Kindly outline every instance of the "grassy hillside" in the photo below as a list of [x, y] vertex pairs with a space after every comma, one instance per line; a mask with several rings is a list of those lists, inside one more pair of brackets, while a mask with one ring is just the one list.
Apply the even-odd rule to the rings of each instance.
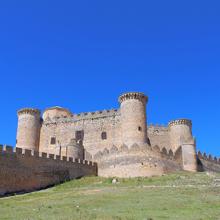
[[89, 177], [76, 180], [45, 190], [28, 194], [4, 198], [0, 198], [0, 219], [31, 219], [62, 220], [77, 219], [102, 219], [106, 220], [115, 219], [140, 219], [153, 220], [164, 219], [175, 220], [179, 219], [190, 220], [209, 220], [220, 219], [220, 174], [198, 173], [194, 174], [190, 173], [178, 173], [161, 177], [126, 179], [119, 179], [119, 183], [115, 184], [111, 184], [111, 179], [96, 177]]

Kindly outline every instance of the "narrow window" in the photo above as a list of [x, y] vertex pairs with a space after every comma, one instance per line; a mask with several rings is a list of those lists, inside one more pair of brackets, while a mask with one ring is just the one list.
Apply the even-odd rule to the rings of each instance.
[[56, 143], [56, 137], [51, 137], [50, 143], [51, 145], [55, 145]]
[[76, 131], [75, 134], [76, 141], [83, 140], [84, 136], [84, 131], [82, 130], [78, 130], [80, 131]]
[[102, 140], [106, 140], [107, 138], [107, 133], [106, 132], [102, 132], [101, 134], [101, 138]]
[[142, 131], [142, 129], [139, 125], [138, 130], [138, 131]]

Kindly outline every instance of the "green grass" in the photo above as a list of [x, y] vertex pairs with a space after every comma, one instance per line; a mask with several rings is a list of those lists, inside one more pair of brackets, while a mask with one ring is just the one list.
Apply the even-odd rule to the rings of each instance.
[[181, 219], [186, 220], [211, 220], [220, 219], [220, 175], [216, 174], [196, 173], [197, 174], [183, 172], [159, 177], [127, 179], [119, 179], [119, 183], [113, 185], [110, 178], [92, 177], [88, 177], [78, 180], [74, 180], [49, 189], [23, 195], [19, 195], [0, 199], [0, 219], [20, 219], [24, 220], [28, 219], [32, 220], [37, 219], [56, 220], [83, 219], [101, 219], [108, 220], [113, 219], [117, 220], [128, 219], [137, 219], [154, 220], [163, 219], [176, 220]]

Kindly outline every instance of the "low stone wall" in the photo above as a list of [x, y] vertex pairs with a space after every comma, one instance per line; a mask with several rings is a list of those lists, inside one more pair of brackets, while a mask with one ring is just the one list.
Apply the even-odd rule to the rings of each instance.
[[208, 155], [205, 153], [198, 152], [197, 156], [198, 160], [198, 169], [199, 171], [220, 172], [220, 158], [214, 157], [212, 155]]
[[61, 183], [65, 181], [77, 178], [88, 175], [97, 175], [97, 164], [92, 162], [86, 161], [75, 160], [71, 158], [62, 157], [51, 154], [41, 153], [29, 150], [25, 150], [20, 148], [13, 149], [12, 147], [4, 146], [5, 147], [0, 146], [0, 196], [7, 194], [15, 193], [28, 192], [48, 187], [57, 184]]

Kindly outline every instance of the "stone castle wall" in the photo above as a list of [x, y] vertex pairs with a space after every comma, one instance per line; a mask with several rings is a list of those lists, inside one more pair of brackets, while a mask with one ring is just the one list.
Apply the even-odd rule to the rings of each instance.
[[[40, 110], [28, 109], [24, 109], [18, 112], [18, 134], [23, 133], [18, 138], [17, 146], [24, 139], [24, 147], [28, 149], [33, 149], [62, 156], [71, 156], [71, 151], [74, 156], [79, 155], [79, 146], [84, 146], [83, 152], [86, 159], [93, 159], [96, 154], [105, 150], [108, 151], [115, 147], [118, 149], [125, 145], [130, 149], [132, 146], [137, 145], [141, 146], [148, 145], [149, 147], [156, 146], [162, 151], [175, 153], [180, 147], [185, 146], [182, 150], [184, 165], [187, 169], [196, 168], [196, 153], [194, 140], [192, 136], [192, 122], [187, 119], [182, 119], [171, 121], [168, 126], [151, 126], [147, 127], [147, 122], [146, 105], [148, 101], [148, 97], [139, 92], [129, 92], [121, 95], [118, 100], [121, 107], [117, 110], [108, 110], [76, 114], [71, 113], [68, 109], [56, 106], [45, 110], [41, 120], [38, 116], [39, 121], [35, 123], [38, 128], [40, 123], [40, 135], [33, 125], [39, 114], [32, 118], [33, 112], [38, 113]], [[28, 140], [35, 138], [39, 135], [39, 145], [33, 146], [28, 145]], [[132, 172], [131, 163], [122, 169], [128, 169]], [[31, 118], [32, 120], [27, 120], [23, 122], [23, 118]], [[126, 160], [126, 152], [121, 159]], [[160, 165], [162, 170], [167, 165]], [[74, 143], [71, 149], [70, 142]], [[143, 160], [143, 155], [138, 159]], [[25, 138], [25, 133], [29, 136]], [[145, 154], [146, 159], [149, 154]], [[134, 171], [137, 168], [133, 167]], [[28, 131], [22, 132], [26, 129]], [[162, 159], [157, 157], [158, 160]]]
[[[86, 151], [93, 155], [100, 150], [105, 148], [109, 148], [113, 145], [119, 146], [122, 144], [121, 139], [121, 133], [120, 112], [117, 110], [106, 110], [104, 111], [86, 113], [82, 113], [68, 118], [49, 118], [44, 121], [41, 128], [40, 137], [40, 151], [42, 151], [50, 153], [59, 154], [59, 147], [58, 140], [61, 145], [63, 150], [62, 154], [65, 155], [65, 148], [69, 143], [71, 139], [76, 138], [76, 131], [83, 131], [83, 144]], [[56, 144], [50, 144], [51, 137], [56, 137]], [[102, 140], [102, 132], [106, 132], [107, 138]]]
[[171, 149], [170, 145], [169, 130], [167, 126], [163, 125], [154, 125], [150, 124], [152, 125], [148, 126], [148, 137], [150, 141], [150, 145], [153, 146], [157, 145], [158, 147], [159, 145], [160, 149], [165, 148], [169, 151]]
[[198, 163], [198, 171], [220, 172], [220, 158], [214, 157], [212, 155], [208, 155], [205, 153], [203, 153], [203, 154], [199, 151], [197, 155]]
[[184, 170], [189, 171], [197, 171], [220, 172], [220, 158], [214, 157], [210, 155], [202, 154], [200, 152], [196, 153], [195, 151], [191, 152], [192, 149], [196, 150], [190, 146], [190, 150], [187, 149], [187, 146], [181, 146], [174, 152], [165, 148], [160, 149], [157, 145], [152, 147], [146, 144], [144, 145], [139, 145], [135, 144], [130, 147], [130, 149], [127, 145], [123, 145], [120, 147], [113, 146], [110, 150], [106, 148], [103, 150], [98, 152], [94, 155], [92, 159], [98, 163], [98, 175], [106, 177], [115, 177], [115, 176], [124, 178], [137, 177], [144, 177], [155, 176]]
[[86, 161], [78, 161], [80, 160], [73, 161], [73, 158], [67, 158], [65, 157], [61, 158], [52, 154], [41, 153], [25, 149], [17, 148], [5, 147], [0, 146], [0, 196], [11, 193], [28, 192], [48, 187], [68, 180], [77, 178], [88, 175], [97, 175], [97, 164], [92, 162]]
[[[146, 105], [149, 98], [142, 93], [136, 92], [124, 93], [119, 97], [120, 109], [116, 109], [76, 114], [72, 114], [69, 110], [58, 106], [46, 109], [43, 114], [40, 129], [40, 136], [33, 125], [37, 118], [36, 116], [32, 121], [26, 119], [32, 118], [34, 109], [24, 109], [18, 112], [18, 130], [17, 147], [29, 145], [28, 139], [33, 139], [39, 136], [39, 145], [35, 146], [35, 150], [43, 151], [49, 153], [57, 154], [65, 156], [67, 153], [67, 146], [71, 139], [77, 139], [77, 132], [82, 132], [81, 136], [85, 150], [91, 155], [95, 155], [97, 152], [106, 148], [109, 149], [114, 145], [119, 147], [125, 143], [129, 147], [134, 144], [144, 144], [146, 143], [152, 146], [158, 145], [160, 149], [165, 148], [174, 152], [183, 144], [191, 143], [193, 139], [191, 129], [191, 121], [186, 119], [176, 120], [169, 123], [169, 126], [151, 126], [147, 127], [147, 122]], [[29, 149], [33, 149], [34, 145], [26, 148]], [[38, 122], [37, 121], [35, 127], [39, 127]], [[25, 137], [24, 133], [28, 134]]]
[[[84, 130], [84, 139], [83, 144], [85, 148], [91, 155], [95, 155], [98, 151], [103, 150], [106, 148], [109, 149], [113, 146], [119, 147], [124, 144], [122, 140], [121, 127], [120, 110], [111, 110], [107, 111], [94, 113], [84, 113], [75, 115], [71, 118], [56, 118], [44, 121], [41, 128], [40, 137], [40, 151], [57, 154], [59, 154], [59, 145], [51, 145], [50, 142], [51, 137], [55, 137], [61, 144], [63, 146], [67, 146], [71, 139], [76, 137], [75, 136], [76, 131]], [[169, 131], [168, 127], [159, 125], [150, 125], [147, 130], [147, 133], [151, 147], [156, 145], [160, 147], [160, 149], [165, 148], [169, 151], [171, 148], [170, 146]], [[106, 132], [108, 138], [102, 141], [101, 134], [102, 132]], [[63, 149], [62, 155], [65, 155], [65, 147]]]
[[98, 170], [98, 175], [107, 177], [111, 176], [114, 177], [114, 176], [126, 178], [131, 177], [149, 176], [153, 176], [160, 175], [172, 172], [183, 170], [182, 165], [182, 159], [179, 154], [180, 153], [174, 154], [171, 150], [167, 151], [164, 147], [161, 151], [158, 146], [150, 147], [148, 144], [140, 145], [135, 144], [130, 147], [123, 145], [119, 148], [113, 146], [110, 150], [106, 149], [95, 154], [93, 160], [97, 161], [99, 169]]

